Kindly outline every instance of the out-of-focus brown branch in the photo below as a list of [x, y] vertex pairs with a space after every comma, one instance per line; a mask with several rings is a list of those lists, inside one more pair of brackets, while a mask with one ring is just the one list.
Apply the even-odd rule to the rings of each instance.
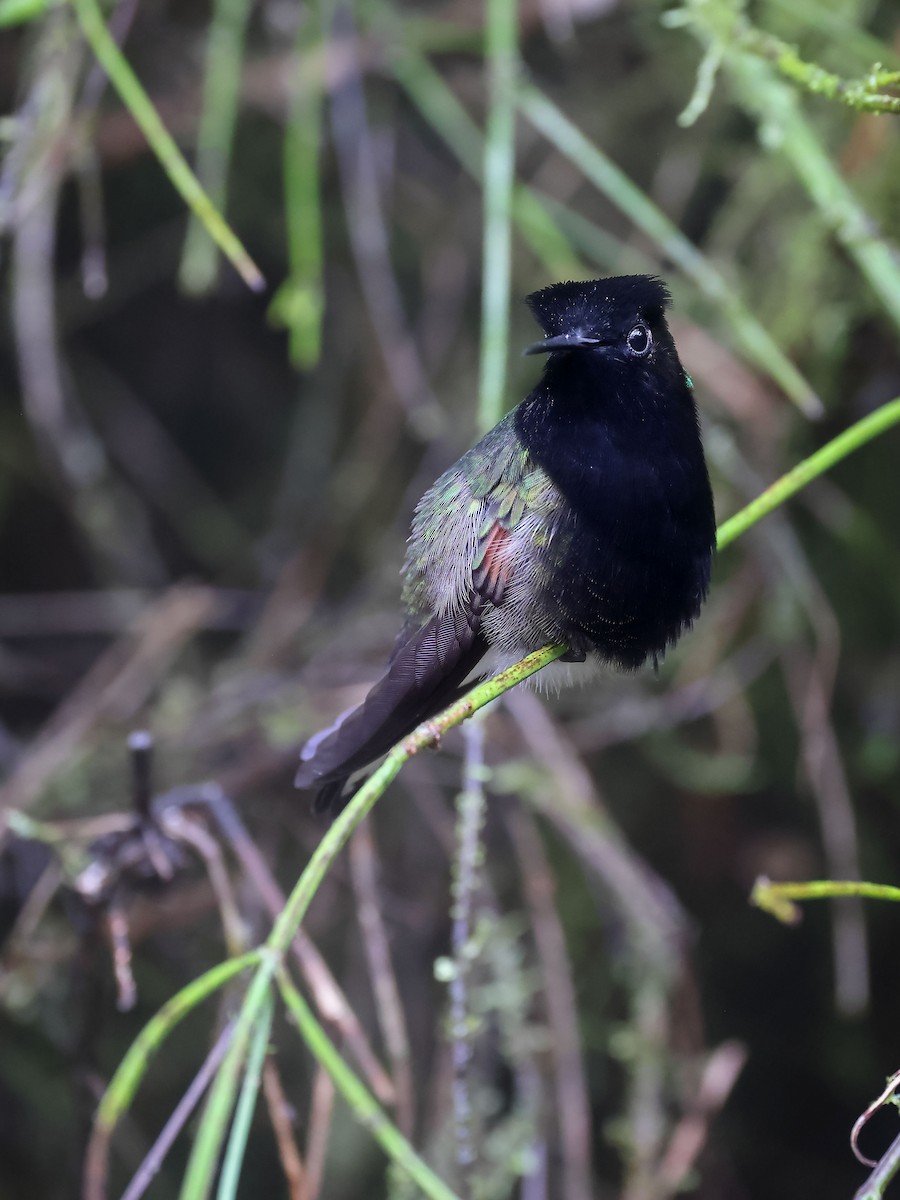
[[[855, 814], [839, 745], [829, 713], [829, 700], [818, 660], [796, 645], [783, 652], [782, 665], [801, 736], [804, 771], [816, 801], [830, 875], [834, 878], [856, 880], [861, 878]], [[865, 1010], [869, 1001], [869, 961], [863, 904], [859, 897], [846, 897], [833, 901], [833, 933], [835, 964], [836, 1003], [845, 1015], [855, 1015]]]
[[[394, 1084], [375, 1055], [357, 1016], [324, 959], [304, 929], [300, 927], [291, 943], [291, 950], [309, 987], [321, 1016], [339, 1031], [365, 1074], [372, 1089], [382, 1103], [392, 1106], [396, 1101]], [[285, 905], [285, 895], [276, 882], [258, 848], [235, 811], [215, 785], [209, 785], [210, 810], [217, 825], [273, 919], [279, 915]]]
[[55, 319], [55, 262], [57, 211], [60, 186], [79, 140], [73, 106], [84, 50], [67, 9], [53, 14], [42, 27], [28, 96], [19, 113], [18, 178], [4, 181], [11, 192], [5, 217], [13, 232], [12, 310], [18, 366], [24, 412], [52, 482], [61, 493], [99, 567], [138, 583], [160, 583], [163, 577], [153, 538], [141, 504], [110, 470], [104, 447], [81, 411], [71, 387], [67, 383]]
[[412, 428], [427, 437], [437, 432], [443, 423], [443, 411], [433, 393], [416, 348], [390, 258], [388, 235], [383, 217], [374, 140], [369, 126], [362, 84], [362, 67], [356, 57], [356, 37], [349, 8], [339, 7], [335, 20], [334, 37], [351, 57], [354, 68], [337, 87], [330, 80], [332, 128], [347, 215], [348, 230], [370, 316], [394, 390], [409, 415]]
[[536, 947], [541, 964], [543, 987], [552, 1042], [556, 1089], [556, 1113], [562, 1156], [563, 1183], [562, 1194], [564, 1200], [593, 1200], [592, 1176], [591, 1121], [589, 1093], [579, 1035], [579, 1021], [571, 965], [565, 943], [565, 935], [555, 903], [556, 885], [534, 821], [524, 809], [519, 808], [508, 815], [508, 824], [519, 861], [521, 884], [530, 912]]
[[317, 1200], [321, 1193], [329, 1135], [331, 1127], [335, 1095], [335, 1087], [330, 1077], [323, 1067], [319, 1066], [316, 1073], [312, 1091], [306, 1148], [307, 1177], [308, 1181], [308, 1200]]
[[0, 789], [0, 829], [7, 808], [27, 808], [72, 755], [78, 751], [95, 727], [104, 720], [126, 721], [134, 715], [158, 680], [167, 672], [172, 659], [188, 639], [206, 623], [215, 604], [215, 591], [206, 587], [171, 587], [158, 601], [146, 609], [134, 623], [131, 630], [105, 651], [80, 683], [53, 714], [16, 765], [13, 772]]
[[377, 873], [377, 854], [372, 827], [372, 820], [370, 816], [356, 829], [349, 847], [351, 872], [357, 903], [356, 910], [384, 1040], [391, 1066], [396, 1099], [396, 1117], [398, 1127], [407, 1138], [412, 1138], [414, 1129], [415, 1102], [410, 1048], [405, 1015], [393, 965], [384, 922], [378, 900]]
[[560, 832], [584, 864], [594, 873], [628, 930], [628, 950], [631, 961], [630, 1017], [635, 1047], [628, 1059], [628, 1098], [626, 1104], [625, 1179], [621, 1194], [629, 1200], [642, 1200], [651, 1195], [670, 1120], [665, 1099], [665, 1077], [670, 1035], [669, 1009], [673, 989], [684, 968], [686, 920], [678, 904], [664, 884], [633, 853], [602, 806], [590, 776], [566, 737], [558, 730], [535, 695], [522, 690], [507, 694], [504, 700], [532, 754], [546, 767], [552, 788], [533, 787], [528, 798]]
[[693, 1169], [708, 1138], [711, 1121], [725, 1103], [747, 1059], [747, 1051], [739, 1042], [727, 1041], [713, 1050], [705, 1063], [693, 1102], [689, 1104], [687, 1113], [676, 1125], [660, 1165], [659, 1174], [662, 1195], [675, 1196], [684, 1188], [687, 1177]]
[[264, 1065], [262, 1075], [262, 1087], [276, 1139], [279, 1157], [287, 1186], [289, 1200], [312, 1200], [308, 1182], [308, 1176], [294, 1136], [293, 1125], [293, 1109], [284, 1092], [276, 1064], [270, 1057]]
[[552, 796], [536, 788], [534, 802], [539, 812], [560, 832], [578, 856], [601, 880], [630, 928], [634, 951], [669, 979], [678, 974], [687, 932], [687, 919], [669, 888], [632, 852], [603, 805], [591, 777], [569, 741], [551, 719], [537, 696], [523, 688], [507, 693], [503, 700], [533, 755], [546, 767], [553, 782]]

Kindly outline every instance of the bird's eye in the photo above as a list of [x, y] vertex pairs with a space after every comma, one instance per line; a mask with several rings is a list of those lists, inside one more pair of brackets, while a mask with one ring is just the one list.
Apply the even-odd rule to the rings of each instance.
[[629, 331], [626, 340], [626, 346], [631, 355], [638, 357], [644, 357], [652, 347], [652, 336], [647, 326], [643, 324], [638, 324]]

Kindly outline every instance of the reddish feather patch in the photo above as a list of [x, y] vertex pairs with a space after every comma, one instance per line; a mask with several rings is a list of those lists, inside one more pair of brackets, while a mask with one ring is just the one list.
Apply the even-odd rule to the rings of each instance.
[[512, 531], [499, 524], [495, 524], [490, 531], [484, 544], [481, 560], [473, 573], [473, 581], [476, 591], [486, 600], [497, 606], [501, 602], [507, 586], [512, 565], [509, 554], [504, 551]]

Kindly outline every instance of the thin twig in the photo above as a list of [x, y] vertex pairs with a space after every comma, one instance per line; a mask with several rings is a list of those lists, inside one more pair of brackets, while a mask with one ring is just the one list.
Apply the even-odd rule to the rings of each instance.
[[849, 454], [900, 422], [900, 396], [886, 403], [851, 426], [782, 476], [736, 514], [720, 525], [717, 537], [717, 548], [721, 551], [739, 536]]
[[475, 905], [480, 886], [483, 857], [482, 834], [486, 812], [486, 804], [482, 781], [484, 766], [484, 734], [482, 721], [474, 721], [465, 726], [465, 760], [463, 789], [457, 801], [457, 824], [453, 876], [453, 898], [451, 940], [453, 967], [449, 985], [453, 1078], [452, 1088], [456, 1155], [461, 1195], [467, 1200], [472, 1197], [477, 1156], [472, 1098], [473, 1083], [471, 1075], [477, 1029], [471, 1009], [469, 985], [475, 947], [474, 936]]
[[259, 292], [266, 284], [259, 270], [200, 184], [171, 136], [165, 128], [154, 106], [110, 33], [96, 0], [71, 0], [85, 37], [135, 121], [140, 127], [170, 180], [185, 202], [203, 223], [210, 236], [219, 246], [251, 289]]
[[565, 943], [565, 934], [555, 902], [556, 885], [535, 823], [526, 810], [519, 808], [508, 815], [507, 821], [518, 859], [521, 884], [531, 915], [531, 921], [542, 972], [543, 987], [552, 1039], [557, 1119], [562, 1157], [562, 1195], [565, 1200], [591, 1200], [593, 1193], [592, 1182], [591, 1117], [589, 1091], [580, 1041], [577, 1003], [570, 962]]
[[233, 1020], [226, 1023], [188, 1088], [166, 1122], [164, 1127], [123, 1194], [121, 1200], [140, 1200], [160, 1169], [172, 1145], [199, 1103], [210, 1082], [225, 1056], [229, 1046], [234, 1024]]
[[378, 898], [376, 848], [370, 818], [360, 824], [350, 842], [349, 851], [352, 879], [357, 898], [356, 908], [380, 1023], [392, 1069], [398, 1127], [408, 1138], [412, 1138], [414, 1129], [415, 1105], [410, 1047], [405, 1016]]
[[666, 1195], [675, 1196], [684, 1189], [687, 1180], [707, 1140], [712, 1119], [725, 1103], [747, 1059], [747, 1050], [739, 1042], [727, 1041], [713, 1050], [705, 1063], [693, 1102], [673, 1131], [659, 1168], [659, 1178]]
[[[861, 872], [855, 810], [838, 743], [830, 716], [826, 686], [822, 680], [819, 664], [798, 646], [782, 654], [783, 668], [800, 735], [804, 770], [815, 800], [830, 874], [841, 879], [861, 878]], [[832, 920], [836, 1002], [838, 1009], [847, 1017], [865, 1011], [869, 1001], [869, 960], [866, 930], [861, 899], [848, 898], [835, 902]]]
[[5, 822], [5, 812], [10, 808], [27, 808], [54, 775], [83, 743], [98, 722], [112, 716], [129, 718], [167, 668], [171, 657], [197, 629], [203, 627], [214, 604], [214, 594], [209, 588], [185, 586], [172, 588], [140, 615], [130, 631], [105, 652], [49, 719], [0, 789], [0, 829]]
[[113, 964], [117, 990], [117, 1008], [122, 1012], [131, 1011], [137, 1000], [137, 991], [132, 969], [132, 955], [128, 924], [124, 909], [113, 899], [107, 906], [106, 917], [106, 926], [111, 944]]
[[320, 1195], [324, 1178], [327, 1151], [333, 1113], [336, 1090], [333, 1080], [324, 1067], [318, 1066], [313, 1084], [307, 1135], [306, 1154], [309, 1200], [317, 1200]]
[[900, 1135], [898, 1135], [884, 1154], [880, 1158], [877, 1165], [861, 1188], [854, 1194], [854, 1200], [882, 1200], [885, 1189], [900, 1169]]
[[496, 424], [503, 412], [507, 362], [511, 271], [511, 225], [515, 162], [515, 93], [517, 70], [518, 5], [515, 0], [488, 0], [486, 27], [486, 60], [488, 72], [489, 103], [484, 146], [484, 194], [482, 308], [479, 389], [479, 427], [483, 434]]
[[208, 877], [218, 904], [228, 956], [235, 956], [247, 950], [248, 932], [240, 912], [219, 842], [205, 830], [199, 822], [190, 818], [180, 809], [169, 808], [161, 814], [161, 825], [165, 833], [174, 840], [190, 846], [204, 861]]
[[278, 1149], [279, 1157], [287, 1186], [289, 1200], [313, 1200], [309, 1189], [308, 1176], [293, 1131], [294, 1111], [285, 1094], [276, 1063], [273, 1058], [268, 1058], [263, 1068], [263, 1090]]
[[355, 28], [349, 6], [344, 4], [336, 11], [333, 36], [344, 49], [344, 65], [354, 65], [337, 87], [331, 79], [331, 125], [347, 216], [348, 230], [367, 306], [386, 368], [397, 397], [408, 413], [411, 427], [421, 435], [433, 436], [443, 424], [443, 413], [429, 383], [413, 340], [390, 257], [388, 238], [382, 210], [374, 145], [366, 110]]
[[[323, 957], [304, 930], [299, 928], [291, 941], [291, 949], [322, 1017], [338, 1029], [378, 1098], [385, 1104], [395, 1103], [394, 1086], [374, 1052], [356, 1014]], [[266, 862], [236, 811], [216, 785], [206, 785], [206, 801], [220, 831], [228, 843], [273, 919], [277, 918], [285, 906], [285, 895], [274, 879]]]

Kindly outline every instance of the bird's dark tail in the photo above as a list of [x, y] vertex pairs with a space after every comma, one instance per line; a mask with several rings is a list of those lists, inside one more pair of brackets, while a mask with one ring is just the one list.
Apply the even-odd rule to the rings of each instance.
[[311, 738], [304, 749], [295, 782], [300, 789], [319, 787], [313, 810], [326, 811], [340, 796], [348, 778], [389, 751], [394, 745], [468, 689], [465, 682], [489, 648], [482, 635], [477, 612], [454, 611], [434, 618], [396, 646], [385, 675], [373, 686], [362, 703], [338, 720], [336, 724]]

